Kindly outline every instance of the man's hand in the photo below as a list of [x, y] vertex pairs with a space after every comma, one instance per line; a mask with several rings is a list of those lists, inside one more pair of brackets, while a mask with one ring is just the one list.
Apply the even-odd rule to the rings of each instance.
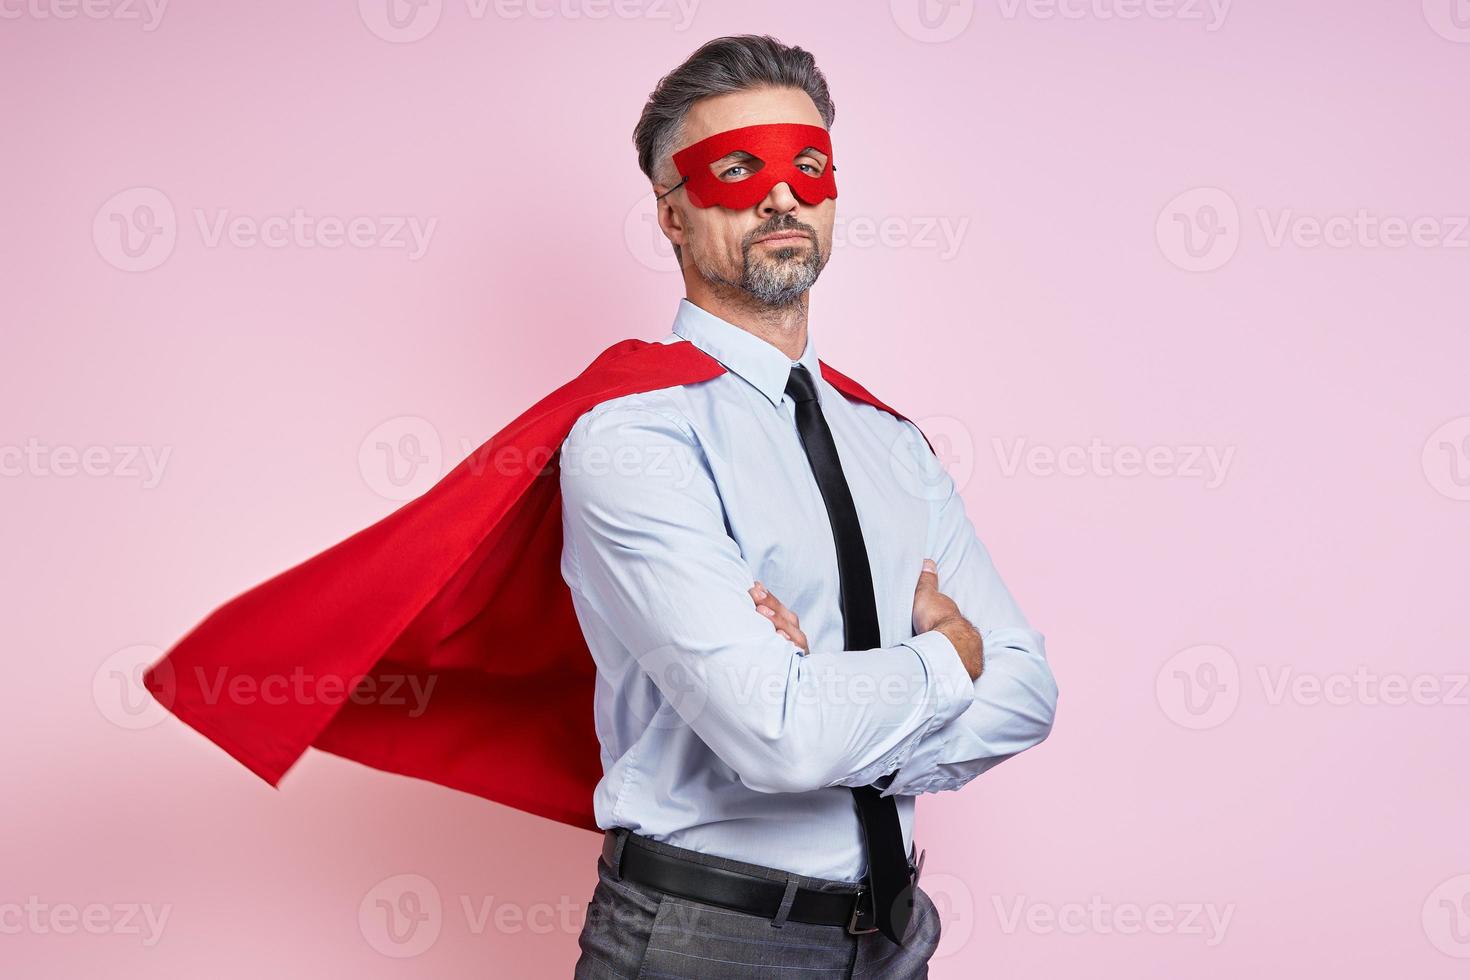
[[938, 589], [937, 567], [932, 559], [925, 558], [915, 593], [913, 612], [913, 626], [916, 634], [936, 629], [944, 634], [954, 646], [972, 680], [978, 679], [983, 670], [983, 642], [979, 632], [961, 613], [956, 603]]
[[778, 634], [790, 640], [803, 650], [803, 655], [811, 653], [805, 633], [800, 629], [798, 617], [786, 607], [757, 580], [748, 591], [755, 602], [757, 610], [770, 619]]
[[[952, 642], [972, 680], [978, 678], [983, 670], [983, 643], [979, 632], [960, 612], [954, 601], [938, 590], [937, 565], [930, 559], [925, 559], [915, 592], [912, 621], [915, 634], [938, 629]], [[804, 654], [810, 654], [807, 638], [800, 628], [798, 617], [757, 581], [748, 591], [760, 612], [771, 621], [778, 634], [790, 640], [802, 649]]]

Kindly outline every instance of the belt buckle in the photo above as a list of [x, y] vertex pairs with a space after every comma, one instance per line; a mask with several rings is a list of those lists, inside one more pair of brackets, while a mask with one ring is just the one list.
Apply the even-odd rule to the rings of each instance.
[[854, 935], [863, 935], [879, 931], [876, 925], [865, 928], [858, 928], [858, 921], [861, 916], [864, 898], [872, 894], [868, 889], [861, 889], [856, 894], [851, 915], [847, 927], [847, 933]]
[[[862, 935], [880, 931], [876, 925], [866, 928], [859, 928], [857, 924], [861, 915], [864, 898], [872, 895], [868, 889], [860, 889], [855, 898], [852, 911], [847, 928], [848, 933], [855, 935]], [[911, 887], [916, 887], [925, 861], [926, 850], [920, 849], [916, 860], [909, 864], [909, 879]]]

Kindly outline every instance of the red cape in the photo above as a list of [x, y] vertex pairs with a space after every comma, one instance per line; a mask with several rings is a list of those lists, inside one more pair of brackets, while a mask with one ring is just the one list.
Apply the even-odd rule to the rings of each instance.
[[[581, 374], [534, 404], [421, 495], [363, 530], [229, 601], [211, 613], [144, 674], [144, 685], [157, 700], [274, 787], [310, 746], [377, 768], [423, 779], [575, 826], [596, 830], [591, 797], [601, 774], [600, 750], [593, 726], [594, 667], [559, 567], [562, 538], [558, 449], [578, 417], [598, 403], [621, 396], [707, 380], [724, 372], [723, 365], [686, 340], [667, 344], [631, 339], [607, 347]], [[822, 377], [845, 395], [902, 417], [855, 382], [821, 362]], [[430, 696], [414, 697], [410, 677]]]

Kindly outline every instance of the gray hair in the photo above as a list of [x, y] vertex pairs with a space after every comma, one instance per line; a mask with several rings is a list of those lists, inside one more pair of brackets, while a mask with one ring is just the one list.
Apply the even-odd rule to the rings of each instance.
[[761, 87], [789, 87], [804, 90], [814, 103], [826, 128], [830, 129], [836, 111], [825, 78], [811, 54], [799, 47], [785, 45], [770, 35], [745, 35], [720, 37], [704, 43], [684, 63], [660, 79], [644, 107], [633, 135], [641, 171], [652, 181], [674, 182], [669, 156], [680, 140], [687, 112], [696, 101], [706, 97]]

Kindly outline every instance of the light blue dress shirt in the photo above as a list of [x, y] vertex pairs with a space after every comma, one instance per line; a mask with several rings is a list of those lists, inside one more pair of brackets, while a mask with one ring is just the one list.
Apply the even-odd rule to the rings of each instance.
[[[864, 841], [850, 787], [877, 782], [896, 798], [907, 847], [913, 842], [914, 794], [952, 790], [1048, 736], [1057, 694], [1040, 633], [1031, 628], [1001, 581], [949, 478], [914, 424], [845, 397], [822, 378], [811, 331], [800, 360], [817, 380], [818, 401], [835, 440], [865, 536], [884, 647], [845, 652], [836, 553], [831, 524], [795, 427], [794, 402], [783, 393], [794, 362], [778, 348], [683, 299], [667, 342], [690, 341], [728, 369], [711, 380], [611, 399], [581, 415], [561, 447], [564, 542], [560, 566], [597, 669], [594, 712], [604, 771], [593, 800], [599, 827], [622, 827], [678, 846], [822, 878], [856, 882], [865, 873]], [[950, 640], [937, 630], [914, 635], [911, 608], [924, 557], [937, 561], [940, 587], [984, 636], [985, 671], [972, 683]], [[799, 617], [811, 654], [778, 634], [747, 592], [757, 578]]]

